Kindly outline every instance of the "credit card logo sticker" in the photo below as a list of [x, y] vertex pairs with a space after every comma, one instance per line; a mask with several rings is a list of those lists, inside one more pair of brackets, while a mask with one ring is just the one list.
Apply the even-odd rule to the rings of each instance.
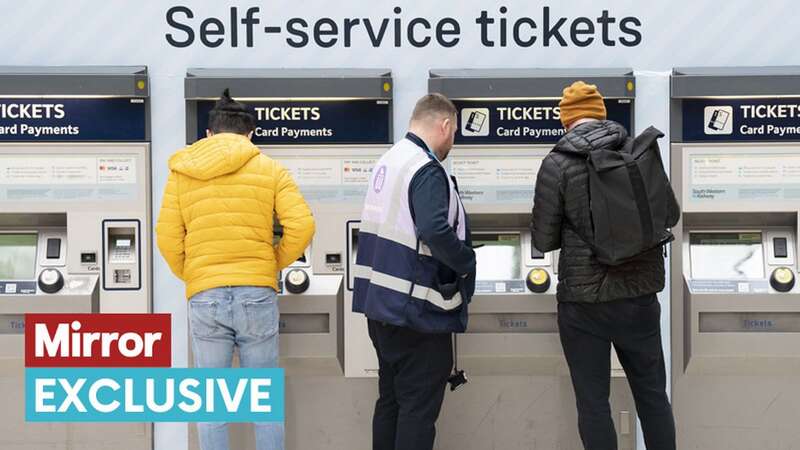
[[464, 108], [461, 112], [461, 121], [462, 125], [461, 130], [461, 134], [466, 137], [473, 136], [488, 136], [490, 127], [489, 112], [489, 108]]
[[704, 131], [706, 135], [730, 135], [733, 131], [733, 106], [707, 106], [704, 111], [704, 123], [705, 121]]

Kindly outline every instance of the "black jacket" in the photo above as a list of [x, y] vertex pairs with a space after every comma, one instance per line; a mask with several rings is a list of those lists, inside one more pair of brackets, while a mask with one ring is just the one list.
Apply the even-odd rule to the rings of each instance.
[[565, 135], [545, 158], [539, 171], [535, 191], [531, 228], [536, 249], [547, 252], [561, 248], [558, 266], [557, 300], [561, 301], [594, 303], [635, 297], [658, 292], [664, 288], [665, 279], [663, 250], [658, 248], [648, 252], [629, 262], [616, 266], [607, 266], [597, 261], [591, 249], [579, 236], [593, 236], [590, 208], [589, 175], [585, 160], [588, 153], [594, 149], [620, 149], [628, 138], [627, 131], [618, 123], [611, 121], [594, 121], [579, 125]]
[[[475, 291], [476, 257], [471, 245], [469, 218], [465, 216], [466, 242], [459, 241], [455, 231], [448, 222], [450, 199], [448, 176], [441, 164], [433, 160], [434, 157], [422, 139], [412, 133], [408, 133], [406, 137], [431, 155], [431, 162], [419, 170], [412, 179], [410, 187], [409, 200], [413, 219], [418, 236], [429, 248], [434, 259], [439, 262], [438, 280], [443, 284], [451, 284], [460, 291], [462, 298], [469, 302]], [[458, 188], [455, 178], [453, 178], [454, 185]]]

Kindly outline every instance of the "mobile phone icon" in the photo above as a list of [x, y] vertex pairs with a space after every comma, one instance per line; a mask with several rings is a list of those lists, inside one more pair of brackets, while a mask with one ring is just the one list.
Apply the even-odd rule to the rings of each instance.
[[474, 133], [478, 133], [482, 128], [486, 118], [486, 116], [484, 113], [477, 111], [472, 111], [469, 116], [469, 117], [465, 126], [466, 130]]
[[708, 124], [708, 128], [713, 130], [720, 131], [724, 129], [726, 124], [729, 118], [729, 112], [719, 109], [715, 109], [712, 114]]

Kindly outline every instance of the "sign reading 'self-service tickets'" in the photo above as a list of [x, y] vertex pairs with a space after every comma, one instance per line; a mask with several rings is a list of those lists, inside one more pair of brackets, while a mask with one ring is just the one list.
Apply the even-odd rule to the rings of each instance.
[[166, 314], [25, 314], [25, 418], [31, 422], [154, 422], [163, 421], [282, 422], [284, 418], [284, 369], [225, 369], [171, 368], [171, 339], [170, 316]]

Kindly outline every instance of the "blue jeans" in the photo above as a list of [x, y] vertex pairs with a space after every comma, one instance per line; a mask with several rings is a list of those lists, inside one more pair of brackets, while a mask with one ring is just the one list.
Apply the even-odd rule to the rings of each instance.
[[[269, 287], [237, 286], [210, 289], [194, 295], [189, 302], [189, 316], [195, 366], [201, 368], [231, 368], [235, 345], [239, 350], [240, 367], [248, 368], [272, 368], [278, 366], [278, 340], [279, 316], [276, 291]], [[201, 450], [229, 450], [228, 423], [204, 422], [197, 424]], [[261, 422], [254, 424], [257, 450], [284, 450], [284, 423]]]

